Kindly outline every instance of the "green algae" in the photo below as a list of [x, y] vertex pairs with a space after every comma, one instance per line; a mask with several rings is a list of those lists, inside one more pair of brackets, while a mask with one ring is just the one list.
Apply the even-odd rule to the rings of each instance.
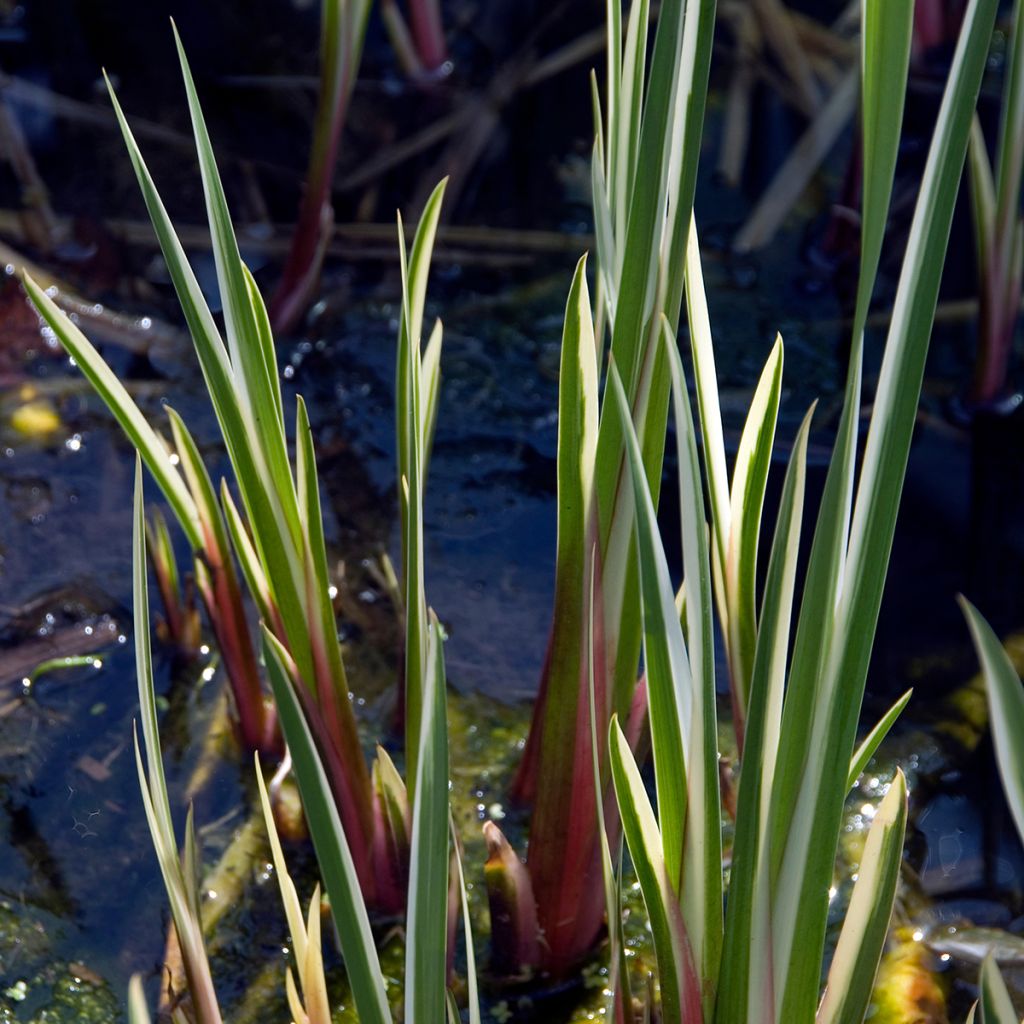
[[78, 965], [49, 965], [31, 979], [22, 979], [8, 986], [0, 996], [0, 1020], [30, 1024], [116, 1024], [124, 1019], [121, 997], [113, 991], [109, 984]]

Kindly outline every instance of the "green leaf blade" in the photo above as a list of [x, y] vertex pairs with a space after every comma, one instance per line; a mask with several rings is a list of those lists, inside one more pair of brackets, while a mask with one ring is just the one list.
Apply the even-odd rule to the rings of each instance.
[[405, 1013], [406, 1024], [442, 1019], [445, 1001], [447, 912], [449, 882], [449, 845], [448, 748], [446, 718], [445, 673], [439, 622], [433, 617], [429, 630], [427, 665], [412, 828], [406, 946]]
[[966, 618], [983, 672], [990, 711], [990, 721], [997, 762], [1007, 799], [1019, 835], [1024, 837], [1024, 709], [1024, 688], [1010, 659], [995, 633], [973, 605], [961, 597], [960, 604]]
[[174, 464], [166, 447], [120, 381], [86, 337], [33, 279], [25, 274], [24, 285], [34, 306], [56, 335], [61, 344], [73, 358], [141, 455], [171, 506], [194, 549], [199, 549], [202, 544], [198, 515], [195, 504]]
[[338, 932], [346, 969], [360, 1021], [364, 1024], [393, 1024], [383, 976], [351, 852], [319, 754], [290, 679], [289, 656], [277, 640], [263, 627], [264, 654], [283, 732], [290, 750], [307, 820]]
[[872, 822], [858, 870], [857, 878], [829, 972], [824, 996], [818, 1011], [816, 1024], [862, 1024], [868, 1007], [876, 974], [888, 931], [897, 884], [899, 879], [907, 817], [907, 794], [905, 776], [898, 771]]
[[653, 934], [660, 981], [662, 1018], [666, 1021], [698, 1021], [702, 1018], [700, 989], [676, 891], [663, 855], [662, 838], [631, 749], [617, 720], [613, 718], [609, 739], [611, 771], [626, 840], [648, 912], [650, 927]]

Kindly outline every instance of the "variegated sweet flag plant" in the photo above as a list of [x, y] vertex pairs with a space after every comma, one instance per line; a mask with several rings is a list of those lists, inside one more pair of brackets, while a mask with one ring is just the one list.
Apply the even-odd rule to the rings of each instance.
[[[895, 716], [894, 710], [855, 751], [856, 732], [947, 241], [997, 4], [988, 0], [969, 3], [929, 154], [903, 264], [859, 474], [855, 473], [861, 398], [863, 334], [882, 243], [893, 179], [910, 45], [912, 3], [865, 0], [862, 36], [865, 161], [861, 269], [844, 406], [801, 592], [796, 569], [804, 509], [808, 415], [799, 431], [785, 479], [754, 637], [743, 722], [745, 730], [731, 866], [724, 908], [722, 865], [716, 851], [722, 827], [710, 612], [729, 615], [729, 558], [742, 556], [730, 522], [738, 503], [729, 500], [729, 529], [714, 520], [726, 506], [724, 486], [714, 498], [714, 381], [710, 329], [701, 292], [695, 235], [691, 245], [687, 282], [699, 412], [711, 493], [712, 528], [707, 532], [696, 434], [672, 329], [663, 334], [674, 387], [683, 528], [685, 614], [680, 621], [637, 435], [616, 366], [609, 373], [626, 439], [636, 516], [657, 809], [653, 808], [618, 720], [613, 722], [610, 740], [613, 776], [626, 838], [654, 929], [664, 1019], [694, 1024], [778, 1024], [791, 1021], [863, 1021], [887, 930], [899, 871], [906, 818], [906, 783], [898, 772], [872, 821], [855, 887], [822, 992], [827, 917], [844, 804], [852, 780]], [[757, 472], [738, 467], [732, 489]]]
[[[372, 775], [363, 753], [350, 697], [332, 600], [314, 449], [307, 410], [300, 397], [296, 403], [293, 467], [272, 334], [259, 289], [240, 256], [209, 136], [181, 41], [176, 37], [196, 142], [224, 312], [224, 336], [219, 330], [112, 89], [111, 97], [140, 186], [190, 333], [233, 471], [238, 500], [227, 480], [216, 489], [182, 417], [169, 410], [173, 448], [158, 434], [95, 347], [28, 275], [24, 281], [31, 300], [140, 452], [193, 548], [196, 583], [205, 601], [230, 681], [242, 738], [250, 749], [274, 751], [280, 747], [273, 705], [264, 698], [241, 593], [236, 560], [264, 625], [289, 653], [295, 695], [316, 738], [366, 896], [372, 906], [394, 913], [404, 905], [410, 814], [399, 775], [382, 769]], [[404, 295], [400, 355], [405, 367], [399, 395], [400, 409], [408, 405], [409, 417], [399, 416], [402, 485], [409, 489], [403, 503], [403, 533], [412, 568], [407, 567], [407, 671], [410, 747], [408, 764], [415, 765], [428, 628], [423, 587], [421, 498], [439, 380], [440, 330], [421, 353], [420, 332], [426, 282], [443, 189], [440, 185], [429, 203], [403, 271]]]
[[[594, 207], [598, 241], [593, 305], [589, 297], [582, 264], [577, 267], [566, 312], [559, 398], [558, 535], [552, 627], [531, 728], [514, 788], [516, 797], [533, 805], [527, 866], [544, 939], [538, 965], [557, 974], [572, 969], [592, 948], [603, 924], [600, 847], [593, 795], [588, 791], [591, 761], [588, 678], [594, 663], [597, 721], [602, 735], [612, 712], [633, 720], [633, 736], [639, 736], [644, 720], [644, 689], [638, 686], [640, 630], [632, 503], [625, 485], [621, 422], [600, 398], [598, 386], [607, 347], [622, 373], [654, 494], [660, 485], [668, 399], [667, 365], [659, 339], [661, 316], [678, 323], [683, 293], [683, 265], [700, 145], [715, 13], [715, 0], [669, 0], [661, 6], [649, 61], [648, 44], [654, 14], [646, 0], [633, 3], [625, 27], [620, 2], [609, 0], [606, 12], [609, 37], [604, 115], [595, 90]], [[591, 592], [597, 607], [592, 645], [585, 642]], [[603, 744], [599, 752], [602, 791], [609, 783]]]

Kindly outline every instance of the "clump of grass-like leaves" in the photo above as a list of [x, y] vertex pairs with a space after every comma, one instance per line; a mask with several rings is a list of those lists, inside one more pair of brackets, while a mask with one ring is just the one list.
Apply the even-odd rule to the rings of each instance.
[[[428, 628], [424, 697], [415, 774], [417, 798], [411, 826], [404, 990], [405, 1024], [444, 1020], [454, 1006], [445, 988], [448, 971], [448, 897], [451, 844], [449, 826], [446, 688], [441, 629], [433, 617]], [[264, 649], [320, 867], [357, 1012], [362, 1024], [392, 1024], [385, 982], [355, 864], [322, 761], [289, 677], [294, 667], [282, 644], [265, 630]], [[199, 893], [201, 867], [190, 810], [186, 821], [184, 855], [179, 859], [161, 754], [150, 647], [141, 466], [137, 464], [133, 539], [135, 644], [147, 769], [136, 742], [136, 757], [145, 810], [168, 896], [185, 970], [192, 1013], [199, 1024], [219, 1024], [222, 1018], [203, 941]], [[257, 757], [257, 783], [293, 947], [298, 983], [290, 969], [284, 978], [293, 1020], [313, 1024], [329, 1024], [331, 1017], [320, 949], [319, 885], [314, 889], [306, 919], [285, 864]], [[128, 996], [132, 1022], [149, 1021], [140, 981], [134, 979]], [[479, 1021], [468, 912], [464, 914], [469, 967], [471, 1020]], [[465, 888], [458, 863], [456, 881], [465, 904]], [[175, 1019], [187, 1020], [179, 1008]]]
[[[110, 93], [130, 156], [187, 323], [231, 463], [240, 502], [226, 480], [216, 490], [183, 419], [168, 407], [173, 450], [147, 419], [95, 347], [28, 275], [24, 282], [30, 298], [121, 425], [153, 475], [192, 547], [195, 578], [213, 627], [231, 686], [240, 739], [249, 749], [279, 753], [278, 707], [263, 697], [255, 649], [246, 620], [236, 560], [266, 630], [288, 655], [286, 677], [317, 743], [367, 901], [378, 909], [394, 913], [405, 904], [409, 803], [400, 776], [387, 764], [369, 770], [359, 742], [332, 604], [314, 450], [307, 411], [300, 397], [295, 418], [295, 466], [291, 462], [273, 339], [260, 291], [241, 258], [206, 126], [181, 42], [176, 36], [199, 158], [224, 312], [225, 342], [211, 313], [112, 88]], [[409, 765], [416, 765], [428, 642], [428, 624], [422, 558], [422, 492], [438, 397], [441, 329], [438, 323], [424, 352], [420, 342], [427, 277], [443, 193], [443, 182], [429, 199], [406, 262], [402, 235], [403, 300], [398, 363], [398, 435], [406, 630], [405, 699]], [[167, 622], [183, 620], [187, 610], [176, 603], [177, 566], [159, 519], [155, 528], [157, 578], [168, 595]]]
[[[584, 258], [572, 278], [564, 320], [559, 401], [558, 524], [553, 625], [537, 709], [515, 790], [534, 807], [525, 868], [493, 822], [485, 828], [497, 974], [570, 973], [591, 953], [605, 926], [609, 942], [608, 1016], [619, 1024], [636, 1022], [635, 1006], [672, 1024], [859, 1024], [864, 1018], [892, 913], [907, 815], [906, 782], [898, 772], [875, 815], [822, 995], [829, 896], [845, 798], [910, 695], [854, 745], [951, 221], [997, 1], [970, 0], [937, 123], [906, 250], [861, 464], [857, 466], [864, 335], [890, 205], [910, 49], [912, 0], [864, 0], [862, 37], [864, 176], [861, 259], [844, 403], [804, 578], [796, 571], [804, 514], [810, 410], [798, 431], [779, 503], [763, 592], [756, 577], [767, 481], [782, 390], [783, 342], [776, 340], [755, 395], [729, 480], [712, 340], [692, 207], [714, 21], [714, 0], [664, 0], [648, 62], [649, 3], [636, 0], [624, 27], [620, 5], [610, 0], [605, 114], [597, 113], [593, 171], [598, 248], [592, 298]], [[305, 406], [297, 403], [292, 465], [272, 339], [260, 292], [240, 257], [202, 113], [179, 42], [225, 313], [225, 340], [212, 317], [121, 111], [114, 105], [193, 339], [233, 469], [239, 502], [223, 481], [218, 494], [180, 417], [170, 413], [174, 455], [88, 341], [29, 278], [28, 294], [136, 445], [192, 545], [196, 580], [228, 664], [241, 735], [254, 751], [287, 743], [360, 1021], [387, 1024], [392, 1016], [370, 925], [370, 910], [406, 911], [405, 1021], [425, 1024], [459, 1019], [447, 986], [450, 888], [461, 894], [467, 931], [470, 1021], [480, 1020], [457, 837], [450, 834], [443, 636], [426, 600], [422, 501], [439, 391], [442, 326], [422, 340], [426, 282], [444, 186], [432, 193], [409, 253], [398, 229], [403, 294], [396, 362], [397, 477], [402, 529], [406, 783], [383, 752], [370, 772], [359, 745], [331, 603], [314, 449]], [[148, 769], [138, 757], [146, 811], [172, 908], [195, 1015], [202, 1024], [221, 1020], [199, 925], [198, 856], [189, 821], [179, 858], [160, 756], [150, 657], [141, 479], [134, 504], [136, 645]], [[315, 896], [307, 919], [271, 838], [296, 959], [285, 983], [295, 1019], [326, 1020]], [[622, 838], [642, 890], [655, 943], [659, 997], [632, 993], [622, 934]], [[714, 636], [723, 633], [740, 759], [732, 861], [725, 885]], [[670, 401], [678, 445], [684, 583], [673, 586], [656, 518]], [[1024, 721], [1024, 698], [977, 616], [970, 620], [1007, 722]], [[259, 646], [275, 704], [266, 706], [241, 604], [236, 560], [262, 619]], [[978, 1020], [1008, 1024], [1013, 1012], [996, 967], [984, 965]], [[1014, 744], [996, 731], [1015, 814], [1024, 785]], [[695, 417], [676, 339], [685, 296], [695, 383]], [[158, 524], [157, 584], [168, 591], [179, 574]], [[650, 747], [656, 800], [648, 795], [640, 769]], [[132, 1020], [146, 1019], [141, 988], [132, 983]]]
[[[684, 615], [679, 615], [658, 533], [641, 447], [615, 366], [609, 372], [628, 446], [635, 500], [657, 809], [652, 807], [622, 728], [613, 721], [611, 739], [612, 772], [626, 837], [654, 930], [665, 1019], [727, 1023], [863, 1020], [887, 930], [900, 864], [906, 816], [906, 784], [899, 772], [876, 814], [820, 1003], [820, 982], [832, 876], [845, 796], [896, 712], [855, 752], [854, 741], [956, 195], [997, 4], [978, 0], [969, 5], [929, 154], [906, 251], [858, 480], [855, 474], [864, 328], [882, 243], [895, 165], [910, 46], [913, 3], [865, 0], [862, 34], [863, 74], [864, 194], [861, 263], [845, 401], [801, 594], [797, 593], [796, 559], [802, 523], [808, 415], [796, 439], [780, 503], [765, 590], [755, 619], [752, 564], [744, 581], [743, 554], [755, 557], [760, 513], [736, 532], [731, 519], [752, 505], [743, 498], [744, 481], [760, 477], [778, 401], [781, 347], [771, 357], [738, 455], [731, 502], [726, 503], [710, 333], [694, 235], [687, 267], [690, 328], [713, 515], [708, 542], [695, 428], [672, 332], [665, 331], [665, 353], [671, 367], [679, 454], [684, 563]], [[730, 657], [733, 702], [742, 723], [742, 756], [728, 899], [723, 908], [720, 800], [712, 636], [715, 581]], [[796, 634], [790, 655], [790, 625], [796, 613]]]

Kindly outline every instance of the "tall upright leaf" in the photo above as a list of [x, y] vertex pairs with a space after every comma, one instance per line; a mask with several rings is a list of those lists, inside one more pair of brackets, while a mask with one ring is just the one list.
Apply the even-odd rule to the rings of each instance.
[[[668, 368], [660, 337], [662, 312], [674, 328], [679, 316], [683, 257], [696, 177], [716, 0], [671, 0], [661, 5], [650, 62], [646, 55], [651, 7], [643, 0], [632, 5], [623, 43], [620, 13], [608, 6], [610, 39], [606, 140], [601, 124], [595, 144], [595, 208], [601, 237], [597, 296], [604, 305], [596, 322], [611, 324], [611, 352], [624, 378], [651, 491], [658, 500], [668, 405]], [[600, 416], [592, 469], [602, 587], [601, 670], [597, 684], [609, 687], [608, 705], [625, 718], [629, 714], [639, 667], [641, 636], [633, 529], [634, 503], [624, 474], [622, 426], [616, 413], [604, 408]], [[571, 612], [556, 606], [549, 652], [542, 674], [539, 700], [577, 732], [572, 746], [559, 745], [547, 727], [549, 714], [536, 713], [517, 784], [520, 795], [534, 796], [536, 778], [566, 777], [562, 764], [586, 747], [586, 689], [572, 659], [554, 658], [555, 651], [578, 645], [586, 587], [574, 583]], [[531, 829], [531, 860], [548, 847], [554, 859], [565, 844], [564, 823], [545, 810], [535, 816]], [[562, 888], [559, 901], [579, 907], [565, 921], [586, 913], [585, 933], [601, 915], [594, 886], [579, 885], [579, 872], [572, 888]], [[553, 961], [559, 960], [560, 938], [547, 934]], [[581, 935], [566, 939], [574, 949], [590, 941]], [[595, 824], [589, 811], [586, 829], [592, 833]], [[599, 350], [595, 365], [604, 363]]]
[[632, 752], [617, 719], [613, 717], [609, 739], [611, 770], [625, 836], [644, 899], [654, 940], [659, 972], [662, 1020], [685, 1024], [699, 1024], [703, 1019], [701, 1004], [701, 983], [678, 902], [678, 895], [665, 862], [661, 833]]
[[[398, 236], [403, 295], [396, 363], [396, 419], [399, 502], [400, 507], [406, 631], [405, 648], [405, 687], [406, 753], [409, 764], [417, 764], [426, 663], [428, 626], [423, 557], [423, 489], [432, 422], [435, 414], [439, 376], [440, 333], [429, 343], [425, 354], [421, 349], [422, 324], [429, 267], [447, 179], [437, 184], [424, 209], [408, 259], [400, 215]], [[414, 799], [415, 779], [410, 779], [410, 793]]]
[[718, 742], [715, 709], [711, 582], [696, 446], [679, 356], [666, 323], [664, 341], [671, 348], [680, 452], [680, 493], [683, 518], [684, 567], [691, 591], [687, 603], [689, 648], [684, 640], [666, 560], [657, 529], [657, 518], [647, 484], [639, 444], [630, 423], [626, 396], [614, 365], [610, 369], [610, 383], [626, 423], [627, 455], [637, 507], [637, 539], [644, 624], [644, 650], [658, 806], [658, 822], [666, 868], [682, 912], [696, 970], [700, 973], [705, 1015], [712, 1014], [722, 940], [721, 816], [718, 775]]
[[416, 768], [416, 798], [413, 813], [406, 940], [405, 1024], [442, 1019], [445, 1005], [447, 906], [449, 883], [449, 783], [445, 675], [440, 625], [433, 615], [429, 630], [419, 756]]
[[715, 1019], [722, 1024], [743, 1024], [774, 1020], [772, 950], [771, 946], [770, 799], [781, 739], [782, 710], [806, 483], [806, 456], [813, 407], [803, 420], [792, 449], [781, 496], [761, 608], [761, 617], [751, 681], [742, 771], [740, 779], [719, 994]]
[[205, 946], [194, 881], [194, 870], [187, 870], [178, 853], [161, 753], [150, 640], [145, 529], [141, 457], [136, 458], [133, 531], [133, 591], [134, 631], [139, 698], [146, 757], [144, 766], [137, 733], [134, 737], [136, 766], [147, 820], [169, 901], [188, 986], [198, 1024], [221, 1024], [221, 1017]]
[[[777, 914], [772, 927], [781, 1019], [806, 1016], [817, 1002], [818, 974], [827, 908], [825, 897], [833, 864], [848, 770], [892, 538], [948, 235], [996, 6], [991, 0], [974, 0], [968, 8], [931, 146], [905, 256], [876, 396], [852, 520], [848, 501], [829, 504], [846, 485], [850, 470], [840, 462], [842, 433], [830, 471], [810, 564], [783, 728], [793, 742], [787, 746], [773, 799], [777, 809], [773, 846]], [[865, 78], [875, 82], [892, 36], [873, 35], [866, 25]], [[877, 104], [883, 124], [892, 118], [891, 97], [885, 96]], [[856, 391], [848, 394], [843, 423], [856, 417]], [[879, 166], [888, 166], [889, 149], [877, 156]], [[871, 126], [870, 104], [865, 107], [865, 135]], [[846, 522], [851, 524], [848, 551], [844, 540]], [[898, 125], [887, 133], [892, 140], [898, 136]], [[897, 57], [906, 52], [901, 36]], [[859, 376], [859, 348], [853, 374]], [[865, 225], [874, 218], [865, 210]], [[866, 180], [876, 176], [866, 167]]]
[[[598, 390], [596, 346], [584, 257], [577, 264], [566, 306], [560, 363], [557, 473], [558, 511], [553, 628], [547, 657], [548, 687], [535, 707], [531, 742], [539, 743], [543, 778], [537, 788], [528, 863], [542, 929], [547, 937], [553, 961], [565, 968], [587, 951], [600, 927], [602, 903], [588, 898], [599, 881], [600, 864], [592, 782], [588, 705], [588, 675], [600, 641], [592, 647], [586, 642], [591, 575], [601, 570], [590, 557], [596, 537], [593, 476], [598, 427]], [[603, 735], [609, 714], [605, 666], [601, 660], [594, 665], [599, 731]], [[597, 638], [603, 636], [603, 623], [597, 610]], [[600, 600], [600, 587], [593, 588], [596, 602]]]

